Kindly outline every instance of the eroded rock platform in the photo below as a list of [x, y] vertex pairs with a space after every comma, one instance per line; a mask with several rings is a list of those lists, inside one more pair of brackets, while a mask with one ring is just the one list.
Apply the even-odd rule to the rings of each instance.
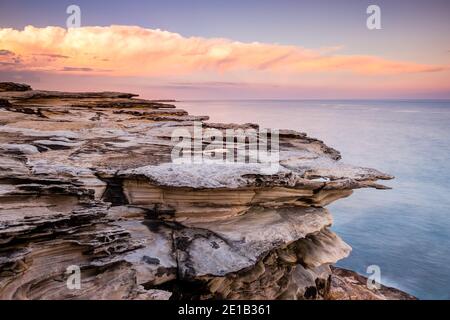
[[[359, 295], [343, 280], [351, 276], [341, 273], [333, 278], [332, 264], [350, 254], [351, 248], [330, 229], [332, 218], [325, 206], [349, 195], [357, 188], [386, 188], [377, 181], [391, 179], [391, 176], [373, 169], [357, 167], [341, 163], [339, 152], [301, 132], [280, 131], [280, 170], [275, 174], [262, 174], [258, 164], [227, 163], [176, 164], [171, 161], [173, 129], [192, 130], [193, 122], [201, 122], [203, 127], [222, 131], [232, 128], [259, 128], [253, 124], [238, 125], [209, 123], [206, 116], [193, 116], [169, 102], [138, 99], [133, 94], [109, 92], [89, 93], [71, 93], [33, 90], [27, 85], [2, 83], [0, 90], [0, 299], [243, 299], [350, 299]], [[81, 289], [71, 290], [66, 286], [69, 266], [78, 266], [81, 271]], [[399, 294], [371, 295], [365, 291], [359, 297], [404, 298]], [[335, 290], [342, 283], [342, 291]]]

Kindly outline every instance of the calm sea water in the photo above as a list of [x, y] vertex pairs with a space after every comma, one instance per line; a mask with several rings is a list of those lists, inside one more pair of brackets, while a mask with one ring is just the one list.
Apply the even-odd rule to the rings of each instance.
[[399, 288], [422, 299], [450, 299], [450, 101], [277, 101], [273, 100], [254, 101], [187, 101], [176, 104], [195, 115], [209, 115], [212, 122], [257, 123], [264, 127], [293, 129], [306, 132], [311, 136], [324, 140], [327, 144], [341, 151], [344, 162], [374, 168], [395, 175], [396, 179], [386, 183], [394, 189], [385, 191], [375, 190], [358, 190], [349, 198], [340, 200], [329, 206], [334, 218], [334, 230], [354, 248], [351, 256], [337, 264], [366, 275], [368, 265], [378, 265], [381, 269], [381, 283]]

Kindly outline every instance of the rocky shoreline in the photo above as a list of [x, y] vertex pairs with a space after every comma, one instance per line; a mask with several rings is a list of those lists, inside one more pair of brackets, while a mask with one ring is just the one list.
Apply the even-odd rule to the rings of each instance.
[[[200, 122], [202, 127], [217, 130], [258, 128], [253, 124], [217, 124], [206, 122], [208, 116], [192, 116], [169, 101], [143, 100], [133, 94], [112, 92], [76, 93], [32, 90], [28, 85], [0, 82], [0, 299], [414, 299], [407, 294], [391, 288], [368, 290], [365, 278], [350, 271], [332, 267], [334, 263], [350, 255], [351, 247], [329, 229], [333, 220], [325, 206], [338, 199], [350, 196], [354, 189], [365, 188], [386, 189], [378, 181], [394, 178], [377, 170], [348, 165], [341, 162], [339, 152], [303, 133], [286, 130], [279, 131], [280, 170], [275, 174], [261, 174], [259, 164], [177, 164], [170, 161], [173, 144], [171, 133], [176, 129], [192, 130], [193, 122]], [[81, 272], [81, 288], [73, 290], [67, 287], [67, 268], [78, 265]], [[235, 148], [243, 148], [237, 140]]]

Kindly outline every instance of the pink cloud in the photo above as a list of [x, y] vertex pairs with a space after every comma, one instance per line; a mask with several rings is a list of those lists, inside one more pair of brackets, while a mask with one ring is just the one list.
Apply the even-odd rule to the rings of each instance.
[[[14, 68], [14, 70], [59, 73], [69, 70], [86, 74], [100, 75], [105, 73], [109, 76], [184, 77], [188, 76], [196, 79], [221, 80], [233, 80], [237, 75], [249, 81], [261, 81], [269, 75], [271, 79], [286, 78], [293, 79], [304, 74], [320, 74], [347, 73], [357, 75], [399, 75], [413, 73], [426, 73], [446, 70], [447, 66], [421, 64], [412, 62], [390, 60], [375, 56], [347, 55], [339, 55], [333, 50], [313, 50], [302, 47], [263, 43], [245, 43], [219, 38], [184, 37], [176, 33], [130, 26], [88, 27], [69, 29], [54, 27], [38, 28], [29, 26], [22, 30], [15, 30], [10, 28], [0, 29], [0, 49], [16, 54], [0, 56], [0, 68]], [[63, 59], [48, 57], [65, 57]]]

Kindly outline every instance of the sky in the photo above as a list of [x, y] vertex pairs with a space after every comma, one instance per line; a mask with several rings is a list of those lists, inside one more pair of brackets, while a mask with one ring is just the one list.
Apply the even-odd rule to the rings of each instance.
[[[338, 1], [262, 0], [219, 1], [215, 0], [115, 1], [19, 1], [0, 0], [0, 81], [29, 82], [34, 88], [76, 91], [109, 90], [135, 92], [149, 98], [204, 99], [450, 99], [450, 1], [444, 0], [342, 0]], [[369, 30], [366, 25], [367, 16], [366, 9], [373, 3], [381, 8], [381, 30]], [[81, 27], [68, 29], [66, 8], [73, 3], [81, 8]]]

